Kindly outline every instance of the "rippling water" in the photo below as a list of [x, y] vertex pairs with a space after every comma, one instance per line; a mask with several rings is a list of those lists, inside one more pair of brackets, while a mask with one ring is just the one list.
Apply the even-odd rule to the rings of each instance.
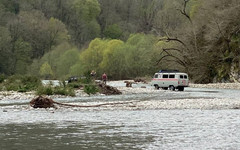
[[147, 110], [135, 111], [129, 110], [107, 111], [71, 111], [73, 110], [56, 111], [36, 110], [12, 111], [4, 112], [0, 109], [1, 114], [0, 117], [0, 139], [1, 143], [0, 150], [17, 150], [22, 149], [26, 150], [39, 149], [105, 149], [157, 149], [180, 149], [184, 150], [189, 149], [231, 149], [235, 150], [240, 148], [240, 110]]
[[[162, 150], [204, 150], [208, 149], [229, 150], [235, 150], [240, 149], [240, 110], [228, 109], [230, 110], [202, 110], [198, 109], [164, 110], [120, 110], [80, 109], [64, 108], [56, 109], [29, 109], [27, 105], [30, 100], [6, 100], [0, 102], [0, 150], [40, 150], [44, 149], [59, 150], [97, 149], [108, 150], [126, 150], [133, 149]], [[153, 93], [130, 94], [114, 96], [97, 96], [56, 99], [56, 101], [63, 102], [107, 102], [137, 100], [159, 100], [184, 99], [188, 98], [193, 99], [202, 98], [216, 98], [239, 99], [240, 95], [239, 90], [204, 89], [194, 88], [186, 88], [185, 92], [175, 92], [161, 91]]]

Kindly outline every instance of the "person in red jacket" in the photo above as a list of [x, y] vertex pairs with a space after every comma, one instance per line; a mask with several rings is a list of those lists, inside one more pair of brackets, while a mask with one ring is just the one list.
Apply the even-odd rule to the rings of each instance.
[[102, 76], [102, 80], [104, 84], [106, 84], [107, 76], [105, 72]]

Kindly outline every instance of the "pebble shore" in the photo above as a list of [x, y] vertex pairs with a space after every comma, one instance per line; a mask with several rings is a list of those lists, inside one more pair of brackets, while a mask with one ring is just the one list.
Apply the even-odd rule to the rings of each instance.
[[[136, 101], [130, 104], [119, 105], [100, 108], [101, 109], [129, 109], [133, 110], [146, 109], [240, 109], [240, 99], [228, 99], [214, 98], [210, 99], [208, 98], [199, 98], [197, 99], [185, 99], [167, 100], [169, 99], [163, 100], [152, 100], [140, 101]], [[0, 94], [0, 100], [30, 100], [37, 96], [33, 93], [35, 92], [22, 93], [10, 91], [1, 91]], [[204, 88], [225, 89], [240, 89], [240, 84], [238, 83], [219, 83], [217, 84], [190, 84], [190, 87], [195, 88]], [[120, 86], [115, 86], [124, 94], [128, 94], [149, 93], [155, 93], [160, 91], [153, 89], [155, 88], [128, 87]], [[81, 90], [77, 90], [76, 92], [76, 96], [78, 97], [89, 96]], [[55, 98], [64, 97], [66, 96], [53, 95], [55, 96], [51, 96], [49, 97], [53, 99]], [[118, 84], [123, 81], [115, 81], [118, 83], [111, 83], [114, 85], [118, 85]]]
[[190, 87], [197, 88], [208, 88], [223, 89], [240, 89], [240, 83], [212, 83], [208, 84], [190, 84]]

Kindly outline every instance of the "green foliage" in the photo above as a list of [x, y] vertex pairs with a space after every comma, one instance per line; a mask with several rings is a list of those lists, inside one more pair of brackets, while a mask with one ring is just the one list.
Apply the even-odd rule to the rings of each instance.
[[19, 2], [14, 0], [1, 0], [0, 3], [1, 4], [4, 6], [5, 10], [15, 14], [19, 13]]
[[83, 66], [85, 71], [84, 72], [94, 69], [98, 68], [103, 58], [103, 52], [106, 46], [107, 40], [102, 40], [98, 38], [95, 38], [97, 39], [92, 40], [88, 48], [81, 53], [80, 57], [80, 61]]
[[[141, 76], [150, 75], [160, 68], [179, 68], [185, 71], [198, 82], [211, 82], [214, 78], [219, 77], [219, 80], [230, 78], [230, 72], [233, 70], [240, 75], [239, 62], [239, 20], [240, 12], [238, 7], [240, 2], [236, 1], [212, 0], [190, 0], [186, 1], [168, 0], [86, 0], [23, 0], [19, 1], [15, 0], [0, 0], [0, 72], [7, 75], [20, 74], [27, 74], [41, 76], [44, 78], [65, 78], [68, 76], [82, 76], [89, 70], [97, 70], [98, 79], [102, 73], [106, 72], [111, 79], [118, 79], [133, 78], [137, 76]], [[168, 37], [179, 40], [170, 40], [166, 43], [157, 41], [157, 38], [164, 36], [168, 32]], [[162, 57], [166, 58], [156, 65], [156, 61]], [[170, 48], [167, 53], [162, 51], [163, 48]], [[187, 3], [186, 8], [183, 2]], [[100, 35], [103, 39], [99, 39]]]
[[67, 84], [68, 87], [75, 88], [80, 88], [87, 84], [93, 84], [94, 82], [90, 75], [90, 71], [86, 71], [88, 72], [85, 72], [83, 77], [79, 77], [77, 81], [73, 81]]
[[54, 87], [49, 85], [48, 86], [44, 87], [46, 86], [42, 86], [38, 88], [36, 92], [38, 96], [39, 95], [60, 95], [71, 96], [75, 96], [75, 93], [73, 89], [68, 87], [58, 86]]
[[83, 83], [81, 82], [75, 81], [77, 82], [72, 82], [67, 84], [67, 88], [68, 87], [76, 89], [83, 87]]
[[136, 34], [130, 36], [125, 45], [127, 46], [124, 49], [126, 50], [125, 55], [126, 53], [126, 63], [127, 61], [126, 67], [128, 68], [129, 74], [128, 76], [130, 77], [143, 76], [151, 74], [157, 69], [156, 62], [154, 65], [154, 60], [152, 60], [152, 56], [156, 55], [156, 51], [153, 49], [155, 48], [154, 46], [157, 41], [156, 37], [155, 37], [151, 35], [140, 34]]
[[43, 64], [42, 65], [40, 69], [40, 74], [42, 77], [46, 79], [51, 79], [49, 78], [53, 77], [53, 72], [51, 66], [46, 62]]
[[62, 77], [68, 75], [72, 66], [78, 62], [79, 58], [79, 53], [77, 49], [70, 49], [63, 53], [64, 54], [60, 56], [57, 61], [56, 68], [56, 73], [58, 77]]
[[98, 91], [97, 85], [85, 85], [84, 88], [84, 92], [88, 94], [88, 95], [92, 94], [96, 94], [99, 90]]
[[24, 76], [16, 75], [14, 76], [10, 76], [10, 77], [6, 79], [6, 81], [2, 83], [4, 85], [2, 85], [4, 89], [8, 91], [12, 91], [25, 92], [35, 90], [40, 86], [41, 86], [41, 82], [39, 78], [32, 76]]
[[111, 25], [105, 28], [104, 32], [103, 33], [106, 38], [116, 39], [120, 39], [121, 35], [122, 37], [123, 32], [117, 24], [112, 24], [114, 25]]
[[73, 89], [72, 88], [68, 88], [64, 87], [66, 88], [62, 87], [56, 87], [54, 90], [54, 94], [61, 95], [71, 96], [75, 96], [75, 93]]
[[15, 51], [14, 53], [16, 61], [15, 68], [15, 73], [18, 74], [23, 74], [21, 75], [25, 74], [27, 69], [31, 62], [32, 53], [31, 49], [32, 50], [31, 46], [28, 42], [22, 41], [24, 40], [20, 38], [14, 43], [14, 47]]
[[51, 67], [52, 69], [53, 74], [57, 77], [61, 77], [56, 73], [57, 67], [60, 67], [61, 69], [61, 66], [59, 66], [59, 60], [62, 55], [67, 51], [73, 48], [72, 47], [68, 42], [64, 42], [59, 45], [53, 48], [53, 50], [47, 53], [40, 59], [34, 59], [32, 64], [28, 69], [28, 73], [32, 75], [36, 75], [40, 76], [40, 71], [39, 73], [40, 68], [43, 64], [47, 62]]
[[48, 25], [48, 21], [47, 19], [42, 12], [34, 10], [30, 11], [32, 12], [22, 11], [19, 12], [18, 17], [19, 21], [11, 22], [10, 27], [11, 25], [11, 27], [10, 31], [15, 40], [16, 39], [21, 38], [23, 39], [23, 41], [27, 42], [31, 45], [32, 49], [32, 54], [33, 54], [32, 58], [37, 58], [42, 57], [44, 53], [49, 51], [51, 41], [49, 39]]
[[119, 40], [111, 40], [107, 42], [103, 53], [103, 58], [100, 64], [99, 65], [99, 66], [103, 72], [108, 72], [108, 74], [110, 74], [115, 73], [113, 72], [118, 70], [111, 70], [114, 68], [118, 69], [117, 65], [116, 67], [115, 65], [116, 65], [115, 61], [117, 61], [116, 58], [117, 60], [116, 56], [114, 59], [114, 54], [118, 49], [124, 45], [123, 41]]
[[43, 87], [39, 87], [36, 92], [37, 95], [53, 95], [54, 91], [53, 93], [53, 87], [49, 86], [46, 87], [42, 86]]
[[70, 74], [73, 75], [79, 76], [83, 75], [84, 71], [85, 70], [83, 65], [82, 64], [80, 60], [70, 68]]
[[83, 18], [86, 22], [90, 22], [91, 20], [96, 19], [97, 15], [98, 16], [100, 12], [100, 6], [97, 0], [75, 0], [74, 6], [76, 11], [79, 16], [79, 17]]
[[0, 71], [1, 73], [5, 73], [6, 75], [10, 74], [14, 72], [13, 53], [13, 52], [9, 50], [12, 48], [11, 40], [12, 40], [10, 33], [7, 28], [0, 26], [0, 54], [1, 52], [0, 59]]
[[48, 28], [49, 38], [50, 43], [49, 46], [51, 50], [52, 46], [57, 45], [65, 41], [68, 41], [69, 37], [68, 32], [65, 26], [65, 24], [64, 24], [59, 20], [55, 18], [51, 17], [49, 20], [48, 24]]
[[3, 74], [0, 74], [0, 83], [2, 83], [6, 78], [7, 77]]
[[95, 39], [93, 38], [99, 37], [101, 28], [100, 27], [99, 23], [97, 22], [97, 18], [100, 13], [101, 9], [99, 4], [97, 0], [74, 0], [74, 1], [71, 7], [73, 7], [74, 14], [72, 15], [76, 18], [74, 18], [75, 24], [70, 24], [70, 27], [74, 29], [74, 30], [72, 33], [73, 37], [75, 38], [77, 42], [75, 42], [77, 45], [82, 44], [87, 41], [90, 40]]
[[156, 56], [157, 51], [156, 51], [154, 46], [157, 41], [155, 36], [148, 35], [142, 34], [135, 34], [130, 36], [126, 43], [120, 40], [104, 40], [96, 39], [92, 41], [87, 49], [82, 52], [80, 56], [81, 66], [83, 70], [90, 70], [95, 69], [101, 74], [105, 72], [114, 79], [120, 79], [146, 75], [147, 74], [152, 74], [157, 68], [152, 59], [153, 56]]

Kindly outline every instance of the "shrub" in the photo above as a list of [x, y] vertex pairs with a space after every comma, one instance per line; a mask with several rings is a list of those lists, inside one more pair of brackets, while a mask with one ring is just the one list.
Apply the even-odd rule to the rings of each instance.
[[6, 78], [7, 77], [3, 74], [0, 74], [0, 83], [2, 83]]
[[83, 77], [71, 77], [67, 80], [69, 81], [67, 85], [68, 87], [75, 88], [80, 88], [84, 86], [82, 85], [89, 84], [93, 84], [93, 79], [91, 78], [90, 71], [89, 71], [85, 73]]
[[53, 94], [62, 95], [71, 96], [75, 96], [75, 93], [73, 89], [71, 88], [59, 86], [55, 87], [50, 86], [46, 86], [46, 87], [43, 86], [38, 88], [36, 93], [38, 94], [36, 95], [55, 95]]
[[3, 81], [3, 85], [6, 90], [11, 91], [11, 90], [21, 92], [25, 92], [33, 90], [36, 90], [40, 85], [41, 87], [41, 82], [39, 78], [32, 76], [27, 76], [13, 75], [15, 76], [10, 76], [4, 83]]
[[45, 87], [41, 86], [43, 87], [39, 87], [36, 92], [38, 96], [39, 95], [53, 95], [54, 91], [53, 93], [53, 87], [49, 86]]
[[90, 85], [85, 85], [84, 88], [84, 92], [88, 94], [88, 95], [92, 94], [96, 94], [98, 91], [98, 89], [96, 85], [92, 85], [88, 84]]
[[71, 96], [75, 96], [75, 93], [73, 89], [71, 88], [64, 87], [66, 88], [62, 87], [55, 87], [54, 90], [54, 94], [62, 95]]
[[70, 82], [72, 83], [68, 83], [67, 86], [68, 87], [77, 89], [78, 88], [84, 87], [83, 86], [81, 82]]

